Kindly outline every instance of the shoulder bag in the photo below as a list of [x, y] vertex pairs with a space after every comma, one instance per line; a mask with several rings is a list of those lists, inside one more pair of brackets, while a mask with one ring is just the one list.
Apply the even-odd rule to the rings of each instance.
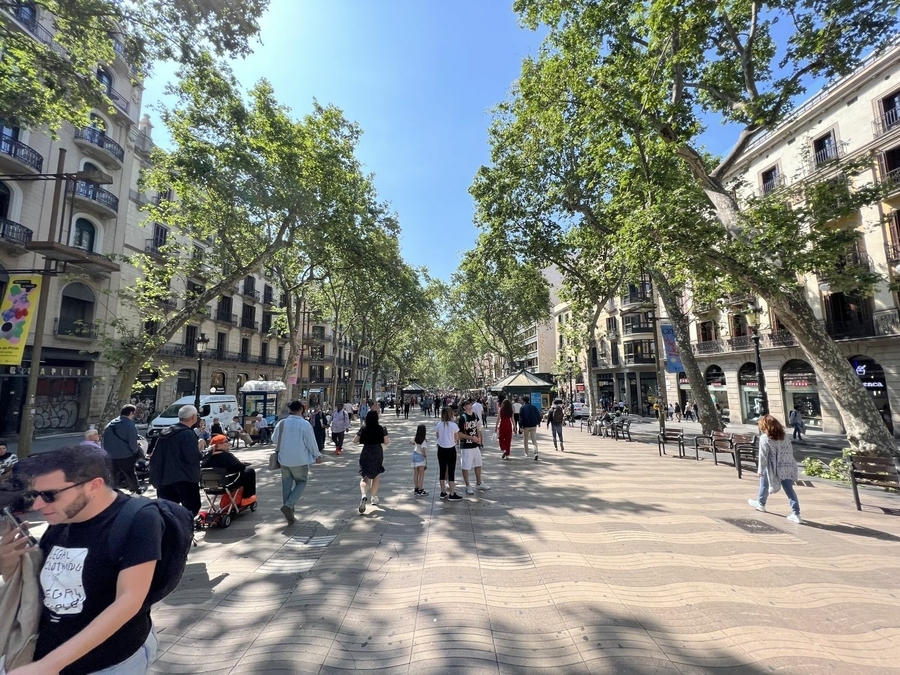
[[[276, 448], [274, 452], [270, 453], [268, 461], [268, 466], [269, 470], [277, 470], [281, 468], [279, 457], [280, 448], [283, 436], [283, 428], [279, 433], [278, 440], [276, 444]], [[278, 427], [283, 425], [284, 419], [276, 425], [276, 432]]]

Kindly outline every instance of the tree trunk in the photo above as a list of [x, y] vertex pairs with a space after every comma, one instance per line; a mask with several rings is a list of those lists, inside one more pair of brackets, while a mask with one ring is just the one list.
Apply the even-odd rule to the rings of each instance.
[[[848, 440], [856, 453], [883, 456], [900, 455], [894, 441], [874, 404], [847, 359], [824, 329], [801, 291], [771, 291], [771, 282], [757, 278], [749, 268], [725, 270], [749, 285], [752, 290], [766, 300], [767, 304], [777, 312], [779, 319], [793, 334], [833, 397], [842, 417]], [[708, 183], [703, 186], [716, 209], [718, 220], [731, 232], [740, 231], [738, 220], [739, 207], [733, 196], [720, 187], [717, 191]]]
[[133, 384], [142, 370], [145, 362], [143, 355], [130, 355], [117, 371], [118, 379], [110, 389], [98, 428], [103, 429], [109, 421], [118, 416], [123, 406], [131, 402]]
[[690, 339], [689, 320], [679, 304], [675, 291], [663, 274], [653, 270], [651, 276], [666, 312], [672, 323], [685, 374], [690, 382], [692, 398], [697, 403], [699, 416], [703, 434], [709, 435], [714, 431], [723, 431], [724, 425], [710, 395], [705, 378], [694, 356]]

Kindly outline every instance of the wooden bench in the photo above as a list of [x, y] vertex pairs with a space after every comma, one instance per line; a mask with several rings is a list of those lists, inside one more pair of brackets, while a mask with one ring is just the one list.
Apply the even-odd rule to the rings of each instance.
[[[862, 511], [858, 488], [858, 485], [867, 485], [900, 490], [900, 466], [895, 458], [881, 457], [857, 456], [850, 455], [850, 477], [853, 494], [857, 510]], [[900, 515], [900, 508], [893, 508], [877, 506], [885, 513], [891, 515]]]
[[620, 434], [623, 438], [627, 438], [630, 443], [632, 440], [630, 432], [631, 419], [626, 417], [622, 417], [616, 420], [615, 420], [611, 428], [613, 434], [616, 441], [619, 441]]
[[661, 457], [666, 454], [665, 448], [667, 443], [673, 443], [677, 445], [679, 457], [685, 457], [684, 434], [683, 429], [676, 427], [667, 427], [657, 434], [659, 456]]
[[731, 441], [731, 435], [720, 431], [715, 431], [710, 435], [703, 435], [695, 436], [694, 440], [695, 450], [695, 459], [699, 460], [699, 453], [701, 450], [712, 453], [715, 465], [717, 465], [717, 453], [724, 453], [732, 454], [730, 445]]
[[758, 461], [758, 455], [757, 436], [754, 434], [733, 434], [730, 439], [734, 463], [736, 468], [739, 480], [742, 478], [742, 463], [749, 462], [753, 467], [753, 471], [756, 472]]

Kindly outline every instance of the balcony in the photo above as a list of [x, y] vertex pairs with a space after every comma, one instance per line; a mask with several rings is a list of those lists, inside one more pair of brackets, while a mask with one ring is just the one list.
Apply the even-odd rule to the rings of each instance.
[[815, 168], [819, 168], [844, 156], [846, 143], [835, 144], [833, 143], [826, 146], [820, 150], [814, 153], [813, 158]]
[[97, 338], [99, 334], [99, 330], [97, 326], [92, 324], [87, 324], [81, 321], [75, 321], [56, 317], [54, 321], [53, 331], [54, 335], [80, 339], [93, 340]]
[[753, 295], [746, 293], [732, 293], [725, 297], [727, 304], [734, 306], [746, 306], [755, 304], [755, 299]]
[[326, 333], [305, 333], [303, 336], [303, 342], [331, 342], [333, 338], [332, 334]]
[[721, 340], [716, 339], [714, 340], [700, 341], [692, 344], [693, 349], [695, 354], [699, 355], [719, 353], [725, 351], [723, 344]]
[[66, 189], [67, 194], [74, 194], [75, 199], [85, 205], [93, 209], [93, 211], [105, 217], [112, 217], [116, 215], [118, 211], [118, 199], [113, 193], [87, 182], [83, 181], [68, 181]]
[[865, 337], [873, 337], [877, 334], [875, 328], [875, 324], [873, 318], [869, 318], [861, 321], [839, 321], [825, 322], [825, 326], [826, 330], [831, 337], [836, 340], [864, 338]]
[[277, 304], [276, 298], [273, 293], [264, 293], [262, 303], [268, 306], [272, 306]]
[[15, 10], [14, 15], [20, 24], [34, 37], [40, 42], [48, 46], [55, 52], [61, 55], [65, 55], [65, 51], [58, 43], [53, 40], [53, 34], [39, 23], [25, 7], [20, 7]]
[[895, 189], [900, 188], [900, 166], [893, 167], [889, 164], [886, 168], [886, 172], [881, 181], [882, 183], [887, 184], [889, 188]]
[[878, 137], [886, 133], [892, 129], [897, 128], [900, 123], [900, 109], [894, 108], [887, 111], [882, 115], [873, 121], [873, 125], [875, 136]]
[[623, 333], [625, 336], [636, 335], [644, 336], [649, 334], [652, 335], [654, 331], [653, 325], [625, 325], [623, 328]]
[[785, 185], [784, 177], [780, 175], [775, 175], [762, 183], [761, 187], [758, 190], [758, 197], [765, 197], [777, 190], [779, 188]]
[[145, 252], [146, 252], [159, 257], [164, 257], [162, 250], [167, 241], [154, 238], [145, 240]]
[[177, 300], [173, 297], [166, 297], [161, 300], [160, 303], [162, 306], [172, 310], [176, 310], [178, 305]]
[[761, 347], [771, 348], [792, 347], [797, 345], [796, 339], [788, 330], [777, 330], [761, 336]]
[[753, 349], [753, 344], [751, 336], [747, 335], [745, 336], [741, 336], [730, 338], [727, 342], [728, 351], [739, 351]]
[[244, 318], [242, 316], [241, 324], [241, 328], [250, 330], [255, 331], [259, 331], [259, 322], [252, 319]]
[[76, 129], [74, 138], [77, 144], [85, 149], [86, 153], [116, 168], [121, 168], [124, 161], [124, 151], [122, 147], [107, 136], [103, 130], [92, 127], [83, 127]]
[[260, 292], [251, 287], [244, 286], [240, 290], [241, 295], [253, 299], [259, 303], [260, 297]]
[[120, 265], [101, 254], [78, 247], [65, 244], [55, 241], [31, 241], [26, 244], [25, 248], [29, 251], [37, 253], [50, 260], [62, 262], [80, 269], [97, 278], [108, 278], [112, 272], [120, 271]]
[[186, 349], [186, 345], [182, 344], [176, 344], [168, 343], [159, 348], [159, 350], [155, 353], [159, 356], [180, 357], [187, 357]]
[[656, 365], [657, 361], [655, 357], [651, 355], [637, 354], [625, 354], [624, 360], [626, 365]]
[[11, 254], [16, 255], [24, 253], [24, 247], [32, 241], [33, 231], [20, 224], [5, 218], [0, 218], [0, 245]]
[[900, 244], [896, 243], [885, 243], [886, 254], [889, 262], [896, 262], [900, 261]]
[[216, 321], [228, 324], [235, 326], [237, 325], [237, 315], [227, 310], [217, 309], [215, 316]]
[[129, 75], [133, 77], [136, 73], [136, 70], [133, 64], [129, 61], [125, 43], [121, 40], [114, 36], [111, 36], [115, 54], [125, 66]]
[[0, 155], [13, 159], [16, 167], [22, 166], [32, 170], [37, 173], [41, 173], [43, 166], [43, 157], [31, 147], [5, 134], [0, 136]]
[[637, 305], [650, 305], [654, 304], [652, 293], [652, 289], [648, 283], [645, 287], [632, 289], [627, 293], [620, 297], [620, 306], [622, 309]]
[[124, 116], [129, 119], [130, 103], [125, 96], [110, 86], [106, 86], [106, 94], [111, 100], [113, 102], [114, 106], [119, 112], [124, 113]]

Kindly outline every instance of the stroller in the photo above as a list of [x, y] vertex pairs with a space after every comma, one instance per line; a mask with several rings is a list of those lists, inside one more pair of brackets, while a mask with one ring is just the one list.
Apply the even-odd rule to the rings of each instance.
[[253, 512], [257, 510], [258, 504], [256, 495], [243, 499], [243, 488], [236, 485], [240, 479], [240, 474], [228, 474], [225, 468], [201, 468], [200, 486], [204, 491], [209, 504], [209, 508], [200, 511], [196, 520], [196, 529], [208, 529], [214, 527], [226, 528], [232, 523], [232, 517], [248, 509]]

